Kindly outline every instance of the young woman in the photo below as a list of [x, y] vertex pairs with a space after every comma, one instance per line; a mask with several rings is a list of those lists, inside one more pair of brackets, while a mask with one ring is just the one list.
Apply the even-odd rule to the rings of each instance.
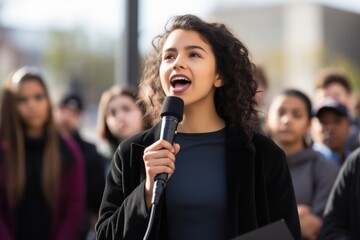
[[322, 216], [326, 203], [329, 194], [338, 172], [338, 167], [328, 160], [321, 158], [319, 154], [313, 151], [310, 146], [306, 137], [310, 129], [312, 113], [312, 107], [310, 99], [303, 92], [293, 89], [288, 89], [283, 92], [273, 100], [270, 106], [266, 123], [270, 135], [275, 142], [285, 151], [293, 182], [297, 201], [303, 239], [317, 239], [322, 223]]
[[115, 151], [121, 141], [145, 129], [149, 128], [149, 126], [143, 117], [145, 113], [144, 104], [137, 105], [138, 91], [130, 87], [125, 87], [113, 86], [102, 94], [99, 106], [98, 125], [100, 137], [111, 145], [112, 153]]
[[253, 66], [248, 57], [248, 51], [241, 42], [232, 35], [224, 25], [216, 23], [207, 23], [193, 15], [185, 15], [174, 18], [171, 27], [158, 38], [153, 54], [148, 58], [140, 88], [143, 92], [142, 98], [148, 105], [148, 115], [153, 117], [154, 122], [158, 122], [160, 109], [165, 96], [177, 96], [184, 100], [185, 107], [182, 122], [178, 125], [177, 143], [173, 145], [163, 140], [159, 140], [160, 124], [121, 143], [115, 154], [107, 180], [100, 212], [100, 217], [96, 227], [98, 239], [141, 239], [144, 235], [148, 224], [150, 204], [155, 176], [160, 173], [169, 173], [169, 178], [165, 191], [158, 206], [150, 239], [228, 239], [284, 218], [296, 240], [301, 238], [294, 193], [284, 153], [270, 140], [251, 131], [249, 120], [254, 113], [256, 83], [253, 79]]
[[101, 149], [102, 154], [107, 158], [107, 170], [109, 167], [111, 158], [119, 144], [125, 139], [144, 130], [149, 128], [149, 124], [144, 119], [145, 109], [143, 104], [137, 105], [138, 93], [136, 89], [129, 87], [125, 87], [113, 86], [102, 94], [99, 105], [98, 120], [98, 128], [100, 136], [110, 147]]
[[4, 240], [23, 239], [43, 239], [74, 240], [78, 239], [82, 220], [84, 213], [85, 200], [84, 171], [82, 155], [76, 144], [69, 137], [60, 137], [56, 132], [52, 116], [51, 104], [46, 86], [41, 76], [31, 68], [21, 68], [7, 81], [2, 94], [0, 127], [1, 133], [0, 178], [0, 239]]

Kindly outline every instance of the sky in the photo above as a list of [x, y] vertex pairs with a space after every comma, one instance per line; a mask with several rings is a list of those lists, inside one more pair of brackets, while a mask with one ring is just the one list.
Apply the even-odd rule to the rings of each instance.
[[[91, 34], [95, 34], [99, 36], [118, 38], [123, 30], [125, 25], [125, 4], [126, 0], [0, 0], [2, 7], [0, 11], [0, 22], [5, 25], [20, 28], [34, 30], [45, 30], [51, 28], [69, 29], [81, 27]], [[351, 9], [360, 13], [360, 0], [250, 0], [181, 0], [177, 1], [171, 0], [139, 0], [139, 40], [140, 50], [150, 47], [152, 38], [156, 35], [162, 32], [164, 25], [171, 16], [188, 13], [194, 14], [199, 16], [205, 18], [207, 14], [215, 8], [221, 6], [230, 6], [238, 4], [246, 5], [263, 4], [273, 4], [287, 2], [315, 2], [320, 2], [346, 9]]]

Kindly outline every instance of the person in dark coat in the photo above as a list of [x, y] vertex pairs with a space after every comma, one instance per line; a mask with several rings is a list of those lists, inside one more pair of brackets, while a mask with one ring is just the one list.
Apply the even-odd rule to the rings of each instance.
[[319, 240], [331, 240], [335, 239], [350, 240], [360, 239], [360, 161], [360, 148], [358, 148], [351, 153], [343, 165], [337, 178], [330, 194], [324, 214], [324, 223], [320, 234]]
[[167, 173], [169, 177], [166, 188], [156, 209], [155, 216], [149, 239], [230, 239], [279, 220], [284, 219], [295, 239], [301, 239], [300, 228], [294, 191], [284, 152], [268, 138], [252, 131], [250, 119], [255, 113], [255, 96], [257, 85], [252, 75], [254, 68], [248, 57], [248, 51], [240, 41], [222, 24], [205, 22], [193, 15], [184, 15], [173, 18], [172, 25], [157, 39], [154, 52], [148, 59], [140, 86], [142, 101], [147, 104], [147, 113], [155, 123], [160, 121], [159, 111], [166, 96], [176, 96], [184, 101], [183, 121], [179, 124], [174, 144], [159, 139], [161, 125], [157, 124], [151, 129], [122, 142], [115, 153], [107, 179], [96, 230], [98, 239], [142, 239], [146, 231], [149, 217], [154, 179], [157, 174]]
[[86, 215], [84, 219], [85, 221], [82, 230], [82, 238], [87, 240], [95, 238], [94, 229], [95, 224], [98, 218], [99, 209], [104, 188], [105, 183], [104, 168], [104, 162], [100, 156], [94, 144], [86, 140], [81, 136], [80, 131], [83, 109], [84, 111], [84, 106], [83, 101], [79, 94], [73, 93], [67, 93], [62, 96], [59, 102], [54, 114], [57, 127], [63, 134], [70, 134], [79, 146], [84, 157], [85, 163], [86, 187]]

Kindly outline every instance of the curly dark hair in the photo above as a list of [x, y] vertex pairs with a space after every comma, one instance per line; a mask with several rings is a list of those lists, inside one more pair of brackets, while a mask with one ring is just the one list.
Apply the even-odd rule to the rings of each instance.
[[254, 98], [257, 88], [257, 84], [253, 77], [255, 66], [249, 59], [249, 52], [242, 42], [235, 37], [224, 24], [218, 23], [208, 23], [193, 15], [174, 16], [166, 25], [164, 34], [156, 36], [152, 42], [153, 50], [146, 60], [142, 79], [140, 85], [140, 96], [147, 106], [147, 113], [155, 124], [159, 119], [160, 108], [165, 97], [165, 93], [162, 89], [159, 73], [162, 49], [169, 35], [175, 30], [179, 29], [198, 32], [203, 41], [210, 45], [215, 56], [216, 62], [216, 69], [220, 77], [223, 81], [223, 85], [216, 89], [214, 102], [219, 116], [223, 118], [225, 122], [228, 126], [242, 126], [247, 133], [251, 138], [251, 126], [249, 121], [253, 115], [256, 115], [255, 107], [256, 103]]

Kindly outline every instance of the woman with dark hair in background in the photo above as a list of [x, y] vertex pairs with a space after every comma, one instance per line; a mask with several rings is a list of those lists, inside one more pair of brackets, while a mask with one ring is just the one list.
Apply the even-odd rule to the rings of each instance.
[[253, 75], [254, 66], [248, 58], [248, 51], [240, 41], [222, 24], [205, 22], [193, 15], [185, 15], [174, 18], [169, 29], [154, 42], [155, 49], [145, 64], [145, 71], [140, 85], [142, 99], [147, 105], [147, 114], [155, 123], [159, 123], [161, 107], [166, 96], [180, 97], [185, 103], [183, 119], [179, 124], [175, 145], [159, 139], [161, 124], [157, 124], [150, 129], [122, 142], [115, 153], [107, 179], [99, 219], [96, 228], [98, 239], [141, 239], [146, 233], [155, 175], [162, 173], [170, 174], [167, 186], [155, 213], [155, 220], [149, 239], [229, 239], [283, 218], [296, 240], [301, 238], [295, 198], [290, 173], [288, 169], [284, 152], [269, 139], [252, 131], [250, 119], [256, 113], [254, 96], [257, 88]]
[[312, 105], [310, 100], [303, 92], [293, 89], [288, 89], [279, 94], [272, 102], [270, 106], [266, 123], [269, 134], [276, 143], [285, 151], [293, 182], [298, 206], [302, 235], [304, 239], [317, 239], [322, 223], [322, 216], [327, 199], [338, 172], [338, 167], [333, 163], [323, 158], [310, 147], [311, 143], [307, 137], [311, 125], [312, 111]]
[[75, 142], [69, 137], [61, 137], [57, 132], [53, 121], [51, 104], [48, 92], [42, 77], [36, 69], [24, 67], [18, 70], [7, 82], [2, 93], [0, 130], [1, 130], [0, 181], [0, 240], [25, 239], [77, 240], [79, 236], [82, 219], [84, 215], [85, 195], [83, 158], [79, 149]]

